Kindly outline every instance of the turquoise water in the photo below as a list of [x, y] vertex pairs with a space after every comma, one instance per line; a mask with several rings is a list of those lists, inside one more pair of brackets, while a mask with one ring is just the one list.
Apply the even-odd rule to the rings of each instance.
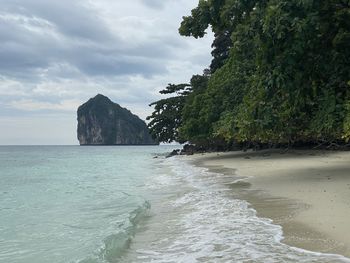
[[165, 153], [170, 151], [175, 147], [159, 146], [135, 147], [89, 147], [67, 146], [38, 146], [18, 147], [2, 146], [0, 150], [0, 263], [66, 263], [158, 262], [190, 263], [195, 262], [277, 262], [350, 262], [342, 256], [318, 253], [291, 247], [282, 243], [283, 233], [281, 227], [274, 224], [271, 220], [257, 217], [256, 212], [246, 201], [238, 199], [230, 186], [238, 178], [233, 174], [224, 175], [210, 172], [203, 168], [192, 166], [185, 157], [164, 158]]
[[145, 190], [145, 183], [153, 173], [153, 156], [170, 150], [166, 147], [110, 147], [46, 146], [10, 147], [2, 146], [0, 152], [0, 262], [32, 263], [51, 262], [78, 262], [83, 259], [89, 262], [100, 262], [107, 261], [118, 256], [128, 244], [130, 236], [134, 235], [135, 226], [150, 207]]

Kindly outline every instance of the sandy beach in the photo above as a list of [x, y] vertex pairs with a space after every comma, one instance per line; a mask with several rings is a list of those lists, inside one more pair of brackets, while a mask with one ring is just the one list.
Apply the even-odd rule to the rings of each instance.
[[284, 237], [283, 242], [296, 247], [319, 252], [341, 254], [350, 258], [350, 152], [312, 151], [291, 150], [287, 152], [276, 149], [275, 151], [217, 153], [210, 153], [191, 157], [196, 165], [207, 167], [212, 171], [230, 174], [241, 179], [230, 185], [240, 198], [247, 200], [257, 212], [259, 216], [270, 218], [276, 223], [283, 227]]

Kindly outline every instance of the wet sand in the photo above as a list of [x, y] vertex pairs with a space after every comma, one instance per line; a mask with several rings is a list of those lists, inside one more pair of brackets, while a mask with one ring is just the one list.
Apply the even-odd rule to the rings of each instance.
[[190, 157], [196, 165], [207, 167], [212, 171], [231, 174], [242, 179], [230, 185], [240, 198], [247, 200], [257, 212], [259, 216], [271, 218], [277, 224], [283, 226], [284, 238], [283, 242], [293, 246], [323, 253], [335, 253], [350, 257], [350, 152], [304, 151], [294, 150], [289, 152], [277, 151], [243, 152], [221, 153], [212, 153]]

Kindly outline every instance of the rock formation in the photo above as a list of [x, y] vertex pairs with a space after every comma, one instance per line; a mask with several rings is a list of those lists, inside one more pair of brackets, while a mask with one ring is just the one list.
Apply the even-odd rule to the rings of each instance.
[[78, 108], [78, 129], [77, 134], [80, 145], [153, 145], [157, 144], [151, 137], [148, 129], [144, 121], [126, 109], [113, 102], [105, 96], [99, 94]]

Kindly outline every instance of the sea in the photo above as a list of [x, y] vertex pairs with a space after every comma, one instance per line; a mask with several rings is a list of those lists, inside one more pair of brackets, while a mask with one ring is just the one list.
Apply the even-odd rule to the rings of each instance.
[[184, 263], [201, 262], [255, 262], [259, 263], [288, 262], [350, 262], [350, 260], [339, 255], [317, 253], [288, 246], [282, 242], [283, 234], [282, 228], [268, 219], [258, 217], [256, 212], [247, 202], [236, 197], [229, 185], [237, 180], [234, 174], [222, 174], [211, 172], [204, 168], [197, 167], [182, 157], [165, 158], [166, 154], [179, 146], [116, 146], [112, 147], [68, 146], [0, 146], [0, 263], [67, 263], [164, 262]]

